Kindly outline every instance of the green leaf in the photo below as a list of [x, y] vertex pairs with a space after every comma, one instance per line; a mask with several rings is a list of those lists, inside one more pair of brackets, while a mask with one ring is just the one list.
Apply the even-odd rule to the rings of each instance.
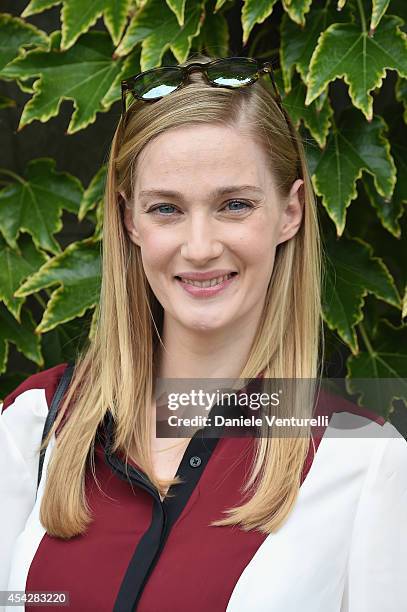
[[92, 210], [96, 207], [95, 219], [91, 220], [95, 222], [95, 231], [91, 238], [95, 241], [98, 241], [102, 239], [103, 226], [102, 227], [103, 215], [105, 187], [107, 176], [107, 166], [102, 166], [92, 179], [88, 187], [84, 192], [78, 216], [78, 219], [81, 220]]
[[0, 303], [0, 373], [5, 372], [8, 358], [9, 342], [12, 342], [23, 355], [40, 366], [44, 366], [40, 348], [40, 336], [34, 331], [35, 323], [30, 312], [23, 309], [21, 316], [21, 322], [17, 322], [4, 305]]
[[79, 36], [87, 31], [90, 27], [96, 23], [97, 19], [103, 15], [105, 25], [115, 45], [118, 44], [125, 28], [131, 3], [131, 0], [86, 0], [86, 4], [81, 0], [64, 0], [62, 12], [62, 36], [61, 49], [67, 50], [76, 42]]
[[342, 113], [339, 127], [333, 126], [332, 132], [316, 166], [312, 178], [315, 190], [322, 198], [323, 203], [333, 221], [336, 225], [338, 235], [342, 234], [345, 226], [346, 210], [352, 200], [357, 197], [356, 180], [361, 178], [363, 170], [373, 175], [375, 189], [385, 198], [391, 197], [396, 181], [396, 168], [390, 152], [389, 143], [383, 134], [387, 127], [382, 117], [374, 117], [370, 123], [364, 120], [363, 116], [352, 107]]
[[98, 205], [102, 203], [104, 196], [107, 173], [107, 166], [103, 165], [94, 176], [86, 190], [84, 191], [78, 214], [78, 218], [81, 222], [88, 212]]
[[11, 107], [14, 107], [16, 104], [14, 100], [10, 98], [4, 96], [0, 96], [0, 109]]
[[407, 79], [402, 79], [399, 75], [397, 82], [395, 90], [396, 99], [404, 105], [404, 113], [403, 118], [405, 123], [407, 123]]
[[59, 50], [60, 32], [54, 32], [51, 36], [53, 48], [49, 53], [35, 50], [28, 53], [24, 58], [15, 60], [4, 71], [8, 77], [25, 79], [35, 76], [39, 77], [34, 86], [35, 94], [26, 105], [20, 120], [19, 129], [36, 119], [43, 122], [58, 114], [62, 100], [73, 100], [75, 109], [66, 133], [71, 134], [84, 128], [95, 121], [97, 112], [109, 110], [102, 101], [122, 67], [122, 60], [112, 60], [113, 46], [106, 32], [91, 32], [82, 36], [74, 47], [64, 52]]
[[61, 3], [61, 0], [31, 0], [27, 6], [21, 14], [22, 17], [26, 17], [43, 12], [43, 11]]
[[74, 45], [79, 36], [88, 31], [91, 26], [95, 24], [98, 19], [103, 16], [105, 25], [115, 45], [118, 44], [123, 33], [131, 6], [131, 0], [86, 0], [86, 2], [79, 0], [33, 0], [27, 7], [21, 15], [26, 16], [41, 12], [46, 9], [61, 2], [63, 5], [61, 13], [62, 29], [62, 38], [61, 49], [66, 50]]
[[300, 79], [296, 79], [296, 84], [284, 98], [283, 103], [297, 129], [301, 120], [307, 127], [316, 141], [319, 143], [320, 147], [325, 146], [331, 122], [333, 115], [333, 111], [327, 95], [322, 95], [323, 99], [322, 103], [317, 99], [310, 105], [306, 107], [304, 103], [306, 92], [305, 86]]
[[390, 0], [372, 0], [372, 12], [370, 26], [370, 35], [372, 35], [377, 27], [381, 19], [385, 13], [388, 7]]
[[25, 282], [16, 293], [17, 297], [22, 297], [54, 285], [60, 285], [52, 294], [40, 323], [37, 327], [37, 332], [46, 332], [67, 321], [83, 315], [89, 308], [93, 308], [99, 300], [101, 272], [100, 265], [100, 244], [90, 239], [70, 244], [63, 253], [46, 262], [42, 268]]
[[11, 249], [0, 235], [0, 260], [2, 264], [0, 267], [0, 298], [19, 322], [22, 304], [26, 300], [23, 298], [15, 298], [14, 293], [18, 288], [23, 280], [36, 271], [43, 265], [47, 258], [43, 252], [37, 250], [32, 241], [27, 235], [23, 235], [17, 249]]
[[369, 293], [397, 308], [401, 308], [401, 301], [393, 279], [382, 259], [374, 256], [372, 247], [361, 239], [343, 237], [338, 240], [332, 239], [327, 242], [327, 261], [323, 305], [324, 318], [330, 328], [337, 331], [342, 340], [348, 345], [355, 355], [358, 351], [358, 342], [354, 326], [364, 318], [362, 310], [365, 296]]
[[185, 10], [185, 4], [186, 0], [166, 0], [168, 6], [174, 13], [181, 28], [184, 24]]
[[109, 109], [114, 102], [121, 99], [121, 81], [141, 72], [140, 65], [140, 58], [141, 50], [138, 46], [136, 49], [122, 60], [122, 64], [120, 72], [116, 76], [111, 85], [111, 86], [103, 98], [101, 103], [104, 108]]
[[7, 14], [0, 14], [0, 29], [1, 33], [0, 44], [0, 72], [10, 62], [16, 58], [26, 47], [34, 45], [41, 45], [46, 47], [48, 44], [48, 38], [46, 34], [34, 26], [25, 22], [21, 19]]
[[307, 27], [300, 27], [289, 18], [287, 14], [283, 15], [280, 31], [281, 32], [280, 61], [283, 76], [284, 88], [288, 93], [291, 88], [291, 78], [295, 67], [301, 76], [302, 80], [306, 83], [311, 58], [317, 44], [320, 34], [332, 23], [351, 20], [351, 16], [349, 10], [345, 10], [338, 13], [332, 3], [322, 8], [312, 8], [307, 18]]
[[[405, 207], [403, 204], [407, 203], [407, 148], [405, 134], [405, 125], [403, 121], [403, 117], [397, 104], [392, 104], [385, 107], [384, 112], [384, 118], [389, 128], [389, 138], [391, 145], [391, 152], [396, 166], [397, 180], [391, 199], [383, 199], [370, 189], [369, 194], [372, 205], [376, 207], [375, 200], [380, 207], [377, 211], [379, 217], [384, 227], [396, 237], [399, 238], [403, 231], [400, 224]], [[383, 241], [378, 237], [377, 239], [383, 245]]]
[[220, 57], [224, 57], [228, 55], [229, 43], [229, 30], [227, 21], [223, 14], [220, 13], [208, 12], [200, 31], [199, 35], [196, 40], [196, 44], [199, 49], [204, 48], [211, 56]]
[[164, 0], [147, 0], [146, 4], [137, 11], [130, 23], [122, 41], [115, 52], [117, 56], [127, 55], [137, 43], [142, 42], [141, 65], [141, 70], [146, 70], [160, 65], [164, 53], [169, 48], [180, 64], [187, 59], [191, 46], [191, 40], [199, 34], [203, 19], [204, 11], [202, 0], [188, 0], [185, 10], [184, 26], [180, 27], [174, 14], [168, 7]]
[[365, 174], [363, 177], [363, 186], [370, 202], [375, 209], [382, 224], [389, 232], [397, 238], [400, 238], [401, 234], [401, 230], [399, 220], [404, 211], [402, 201], [393, 194], [393, 197], [389, 200], [382, 197], [376, 190], [371, 176]]
[[305, 103], [309, 104], [322, 93], [329, 83], [337, 78], [344, 77], [345, 82], [349, 85], [349, 93], [354, 105], [362, 111], [368, 120], [372, 120], [373, 112], [373, 100], [369, 92], [375, 88], [380, 87], [383, 79], [386, 75], [386, 69], [393, 69], [397, 71], [403, 76], [407, 76], [407, 36], [398, 29], [403, 22], [398, 16], [383, 16], [373, 38], [366, 32], [361, 31], [359, 24], [333, 24], [322, 34], [312, 57], [308, 77], [308, 91]]
[[30, 233], [37, 248], [47, 250], [57, 254], [61, 249], [54, 237], [62, 228], [61, 214], [63, 209], [77, 214], [83, 191], [80, 181], [68, 173], [55, 171], [55, 160], [46, 158], [29, 161], [24, 178], [16, 177], [18, 181], [0, 190], [0, 230], [11, 248], [17, 249], [17, 239], [21, 232]]
[[[350, 392], [362, 394], [357, 403], [372, 409], [387, 416], [393, 411], [393, 399], [402, 399], [406, 405], [407, 389], [407, 353], [403, 348], [407, 343], [407, 325], [397, 328], [387, 321], [382, 320], [373, 338], [367, 340], [368, 346], [357, 355], [351, 355], [347, 361], [347, 372], [351, 378], [347, 382], [347, 386]], [[362, 379], [379, 379], [376, 383], [372, 380], [364, 380]], [[392, 379], [388, 380], [380, 381], [380, 379]], [[366, 338], [365, 332], [362, 337]]]
[[312, 0], [282, 0], [284, 9], [291, 19], [298, 24], [304, 26], [305, 24], [305, 14], [309, 12]]
[[244, 0], [244, 4], [242, 10], [243, 43], [245, 46], [255, 24], [264, 22], [266, 18], [270, 16], [277, 0]]
[[218, 12], [228, 0], [217, 0], [214, 10], [214, 12]]

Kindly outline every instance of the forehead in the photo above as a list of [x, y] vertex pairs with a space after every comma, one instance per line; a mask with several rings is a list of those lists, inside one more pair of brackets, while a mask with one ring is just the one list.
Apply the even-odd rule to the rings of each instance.
[[145, 146], [137, 161], [135, 178], [136, 182], [134, 186], [136, 190], [154, 186], [160, 181], [165, 182], [166, 188], [170, 184], [193, 183], [207, 180], [216, 181], [220, 183], [231, 180], [242, 182], [254, 181], [258, 183], [264, 183], [271, 180], [268, 157], [263, 149], [255, 139], [237, 128], [210, 124], [181, 126], [171, 129], [157, 136]]

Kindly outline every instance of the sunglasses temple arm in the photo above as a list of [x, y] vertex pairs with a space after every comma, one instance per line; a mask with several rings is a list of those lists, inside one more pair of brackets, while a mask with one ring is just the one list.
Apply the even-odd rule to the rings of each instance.
[[282, 99], [276, 84], [272, 70], [271, 69], [268, 73], [270, 77], [275, 94], [280, 105], [282, 104]]
[[122, 115], [124, 116], [126, 112], [126, 102], [125, 100], [126, 88], [124, 84], [122, 84], [121, 87], [121, 92], [122, 110]]

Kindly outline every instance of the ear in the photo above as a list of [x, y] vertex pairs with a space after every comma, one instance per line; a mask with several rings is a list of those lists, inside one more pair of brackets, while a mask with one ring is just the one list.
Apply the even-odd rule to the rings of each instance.
[[127, 231], [129, 235], [131, 241], [140, 246], [140, 237], [133, 220], [133, 209], [130, 204], [127, 200], [125, 194], [122, 192], [120, 192], [120, 197], [122, 201], [123, 213], [124, 223]]
[[304, 182], [302, 179], [297, 179], [293, 184], [288, 197], [287, 202], [282, 213], [282, 218], [279, 236], [278, 239], [277, 244], [283, 243], [293, 237], [297, 232], [302, 222], [304, 203], [304, 190], [303, 186]]

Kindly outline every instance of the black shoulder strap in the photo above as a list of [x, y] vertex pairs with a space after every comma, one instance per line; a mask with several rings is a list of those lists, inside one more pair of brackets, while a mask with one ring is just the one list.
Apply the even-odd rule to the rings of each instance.
[[[68, 362], [68, 364], [64, 371], [54, 395], [48, 413], [44, 426], [41, 445], [51, 428], [54, 422], [58, 412], [60, 402], [70, 382], [74, 368], [74, 364]], [[40, 453], [37, 486], [37, 490], [41, 479], [44, 457], [45, 459], [46, 448], [44, 448]]]

